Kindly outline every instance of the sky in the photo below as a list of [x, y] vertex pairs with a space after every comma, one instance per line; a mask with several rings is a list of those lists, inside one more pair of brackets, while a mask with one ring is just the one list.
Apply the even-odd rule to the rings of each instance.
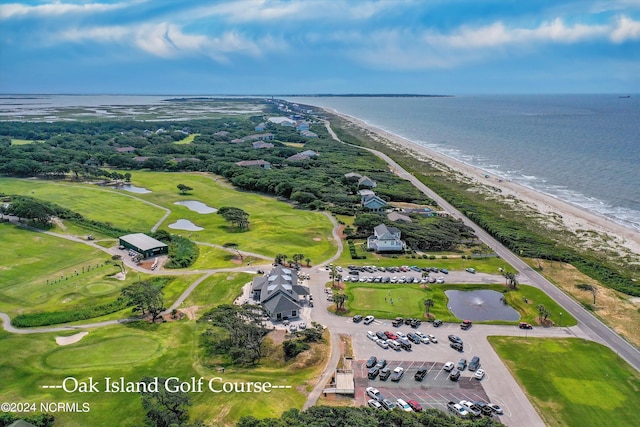
[[292, 94], [400, 94], [587, 93], [640, 93], [640, 0], [224, 0], [214, 1], [178, 0], [0, 1], [0, 94], [58, 93], [81, 94], [287, 95]]

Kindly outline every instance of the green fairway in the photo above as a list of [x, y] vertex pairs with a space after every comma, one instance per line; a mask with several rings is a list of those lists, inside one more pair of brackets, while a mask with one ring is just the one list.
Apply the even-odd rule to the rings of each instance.
[[[238, 258], [237, 253], [205, 245], [199, 245], [199, 251], [200, 249], [198, 260], [189, 268], [194, 270], [203, 269], [232, 268], [240, 266], [239, 258]], [[243, 258], [242, 263], [245, 265], [249, 263], [254, 264], [263, 264], [272, 262], [272, 259], [267, 260], [254, 257], [248, 256]]]
[[[314, 263], [320, 263], [335, 254], [336, 245], [331, 236], [333, 226], [326, 216], [318, 212], [295, 209], [290, 204], [279, 201], [274, 198], [247, 192], [238, 191], [208, 175], [182, 173], [176, 174], [136, 171], [133, 180], [134, 184], [147, 188], [154, 192], [140, 195], [140, 197], [170, 209], [172, 213], [161, 228], [173, 233], [182, 234], [194, 240], [222, 245], [234, 242], [240, 250], [258, 253], [271, 258], [280, 253], [285, 254], [290, 257], [296, 253], [302, 253]], [[250, 226], [248, 231], [240, 232], [216, 213], [201, 214], [174, 203], [189, 200], [199, 201], [213, 208], [228, 206], [240, 208], [249, 213]], [[195, 232], [175, 230], [167, 227], [179, 219], [188, 219], [205, 230]], [[187, 195], [181, 195], [176, 187], [179, 182], [194, 189]]]
[[136, 195], [125, 191], [106, 188], [95, 185], [35, 180], [24, 180], [9, 178], [0, 178], [0, 186], [6, 194], [16, 194], [29, 196], [54, 203], [79, 213], [89, 219], [110, 223], [117, 227], [142, 232], [148, 232], [155, 223], [163, 217], [165, 211], [136, 199]]
[[[428, 297], [435, 302], [430, 311], [431, 316], [447, 322], [460, 322], [461, 320], [448, 310], [448, 299], [444, 291], [451, 290], [494, 290], [498, 292], [504, 292], [507, 288], [501, 285], [453, 284], [430, 284], [427, 289], [417, 284], [387, 284], [347, 283], [344, 292], [348, 298], [346, 303], [347, 315], [367, 315], [371, 314], [378, 318], [413, 317], [426, 320], [426, 310], [423, 303]], [[537, 305], [541, 304], [545, 306], [551, 314], [549, 318], [553, 320], [559, 319], [559, 313], [563, 309], [543, 292], [536, 288], [521, 284], [517, 290], [511, 290], [505, 293], [505, 297], [508, 303], [520, 313], [521, 319], [514, 322], [492, 320], [477, 323], [495, 323], [516, 324], [522, 320], [536, 325], [538, 317]], [[570, 315], [564, 312], [562, 321], [564, 326], [574, 326], [578, 322]], [[528, 303], [524, 303], [523, 297], [527, 298]]]
[[579, 339], [548, 339], [513, 337], [488, 337], [489, 341], [522, 386], [548, 426], [598, 427], [603, 426], [636, 426], [640, 424], [640, 375], [608, 348], [596, 343]]
[[213, 275], [202, 282], [198, 286], [187, 298], [182, 306], [186, 307], [194, 305], [205, 307], [214, 306], [220, 304], [220, 301], [232, 301], [241, 294], [241, 289], [245, 283], [252, 281], [255, 275], [246, 273], [232, 273], [218, 273]]

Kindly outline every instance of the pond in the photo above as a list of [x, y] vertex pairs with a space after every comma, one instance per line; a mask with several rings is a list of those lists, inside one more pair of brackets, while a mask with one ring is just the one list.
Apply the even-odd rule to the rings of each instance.
[[203, 203], [198, 201], [194, 201], [190, 200], [191, 201], [183, 201], [173, 202], [177, 205], [185, 206], [191, 210], [201, 214], [207, 214], [217, 212], [217, 209], [209, 206]]
[[123, 190], [134, 193], [141, 194], [152, 193], [150, 192], [152, 191], [142, 187], [138, 187], [130, 184], [120, 186], [116, 187], [118, 189]]
[[173, 223], [168, 225], [169, 228], [174, 229], [192, 231], [200, 231], [205, 229], [196, 225], [192, 222], [189, 220], [184, 219], [180, 219]]
[[520, 314], [513, 308], [503, 302], [503, 294], [499, 292], [491, 290], [459, 291], [460, 290], [449, 290], [445, 292], [449, 300], [448, 304], [451, 311], [457, 318], [475, 321], [495, 320], [516, 321], [520, 319]]

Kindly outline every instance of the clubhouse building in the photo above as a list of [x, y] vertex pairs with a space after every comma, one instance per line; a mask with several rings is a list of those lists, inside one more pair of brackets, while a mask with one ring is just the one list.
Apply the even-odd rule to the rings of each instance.
[[164, 254], [168, 254], [168, 245], [145, 234], [141, 233], [135, 233], [119, 237], [120, 245], [125, 247], [127, 249], [132, 250], [140, 254], [145, 258], [151, 257]]
[[285, 267], [281, 265], [277, 265], [270, 272], [263, 276], [254, 278], [251, 288], [253, 299], [259, 302], [265, 310], [272, 321], [279, 321], [299, 318], [302, 305], [310, 293], [308, 287], [304, 286], [298, 284], [296, 271]]

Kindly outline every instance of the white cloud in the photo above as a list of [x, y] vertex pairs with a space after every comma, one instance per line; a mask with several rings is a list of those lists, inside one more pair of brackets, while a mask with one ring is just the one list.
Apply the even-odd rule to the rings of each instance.
[[56, 2], [49, 3], [32, 6], [18, 3], [13, 3], [0, 5], [0, 19], [6, 19], [14, 17], [33, 16], [50, 16], [72, 14], [80, 14], [95, 13], [115, 10], [127, 7], [130, 4], [124, 3], [114, 3], [110, 4], [98, 3], [86, 3], [80, 4], [64, 3]]
[[633, 40], [640, 39], [640, 21], [635, 21], [624, 16], [620, 16], [617, 20], [616, 24], [613, 30], [610, 34], [611, 40], [617, 43], [623, 42], [629, 40]]
[[286, 43], [268, 35], [252, 40], [235, 31], [227, 31], [215, 37], [184, 33], [182, 28], [174, 24], [163, 22], [159, 23], [130, 26], [111, 26], [67, 29], [56, 37], [61, 41], [79, 42], [92, 41], [103, 43], [117, 43], [123, 45], [131, 45], [152, 55], [164, 58], [173, 58], [197, 55], [203, 55], [220, 62], [227, 62], [229, 54], [240, 54], [250, 56], [259, 56], [266, 52], [280, 51], [287, 48]]

